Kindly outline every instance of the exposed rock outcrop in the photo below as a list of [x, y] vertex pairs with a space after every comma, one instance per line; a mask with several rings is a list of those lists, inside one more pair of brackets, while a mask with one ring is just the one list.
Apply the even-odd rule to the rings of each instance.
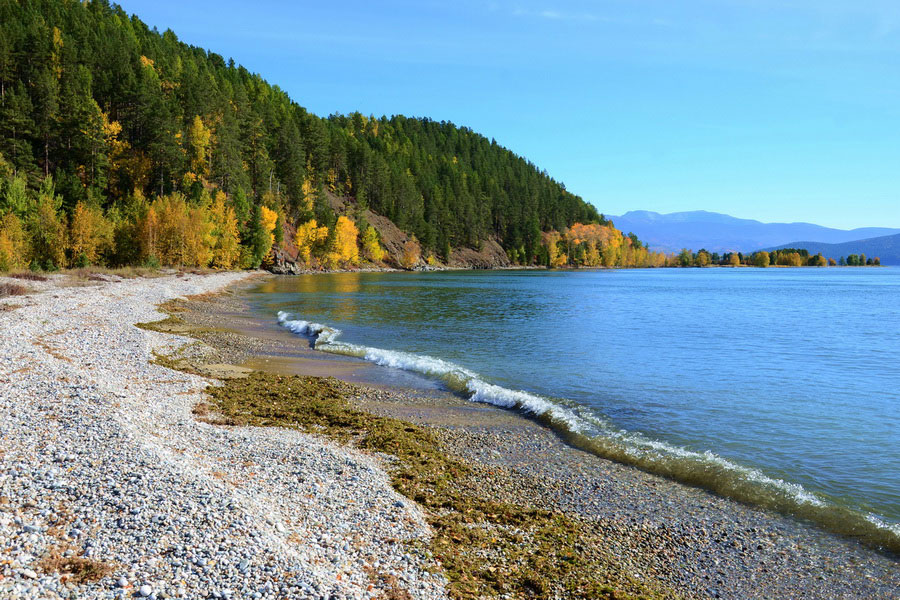
[[[451, 252], [451, 258], [447, 264], [439, 263], [432, 265], [427, 264], [424, 256], [419, 260], [415, 268], [419, 270], [439, 270], [443, 268], [466, 269], [487, 269], [502, 268], [511, 266], [508, 256], [496, 239], [488, 239], [483, 242], [480, 250], [469, 248], [454, 248]], [[363, 213], [366, 220], [379, 234], [380, 242], [386, 253], [383, 266], [399, 268], [405, 244], [412, 238], [388, 218], [366, 209]], [[276, 274], [299, 274], [309, 270], [297, 264], [297, 252], [294, 245], [296, 227], [287, 223], [284, 228], [284, 241], [279, 247], [275, 247], [270, 258], [262, 267]], [[356, 216], [358, 207], [354, 198], [342, 197], [326, 192], [331, 208], [339, 215]]]
[[448, 266], [454, 268], [489, 269], [509, 267], [511, 263], [507, 254], [495, 239], [490, 239], [483, 242], [481, 250], [477, 250], [470, 248], [456, 248], [452, 250], [450, 260]]

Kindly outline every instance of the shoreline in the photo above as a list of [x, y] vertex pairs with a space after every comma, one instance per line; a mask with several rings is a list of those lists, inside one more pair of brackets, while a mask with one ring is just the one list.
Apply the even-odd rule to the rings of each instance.
[[[900, 540], [896, 526], [872, 513], [818, 497], [801, 486], [720, 456], [669, 446], [662, 452], [645, 451], [657, 442], [637, 435], [634, 440], [592, 431], [590, 421], [584, 422], [577, 413], [537, 394], [519, 391], [517, 385], [493, 386], [478, 374], [431, 356], [386, 350], [374, 337], [363, 345], [343, 340], [339, 329], [320, 318], [323, 324], [306, 322], [302, 307], [297, 315], [280, 310], [291, 301], [274, 304], [267, 300], [268, 292], [308, 291], [323, 288], [352, 286], [356, 279], [335, 275], [325, 282], [308, 279], [294, 286], [290, 279], [274, 278], [259, 286], [260, 295], [248, 294], [246, 299], [257, 308], [241, 312], [261, 315], [257, 328], [265, 328], [267, 336], [282, 340], [278, 358], [255, 361], [244, 366], [304, 374], [331, 374], [329, 364], [336, 375], [365, 383], [388, 381], [400, 387], [448, 389], [464, 398], [520, 411], [561, 435], [569, 444], [602, 457], [701, 488], [753, 507], [759, 507], [815, 524], [827, 531], [859, 541], [870, 547], [893, 556], [900, 552]], [[315, 372], [307, 370], [300, 363], [324, 366]], [[301, 346], [304, 358], [287, 358]], [[384, 370], [371, 364], [395, 366]], [[257, 333], [251, 328], [246, 331], [252, 338]], [[347, 357], [340, 363], [337, 354]]]
[[[890, 597], [900, 578], [891, 573], [896, 567], [896, 558], [822, 530], [813, 524], [756, 508], [580, 450], [532, 419], [515, 412], [464, 400], [450, 393], [405, 390], [362, 405], [366, 410], [433, 428], [456, 454], [491, 469], [502, 469], [522, 487], [524, 496], [539, 504], [548, 504], [561, 511], [590, 517], [604, 524], [604, 533], [617, 541], [617, 552], [627, 555], [649, 541], [637, 542], [634, 536], [653, 536], [647, 532], [662, 532], [667, 559], [636, 554], [633, 560], [648, 572], [669, 573], [663, 580], [690, 596], [715, 597], [715, 591], [723, 597]], [[213, 298], [207, 306], [192, 304], [190, 309], [199, 324], [224, 310], [235, 313], [242, 300], [238, 296]], [[304, 353], [327, 364], [354, 364], [363, 369], [372, 368], [368, 363], [304, 349]], [[692, 574], [693, 566], [718, 562], [731, 572], [710, 584], [701, 568]], [[302, 345], [299, 338], [283, 331], [278, 342], [267, 341], [267, 349], [281, 354], [280, 344]], [[881, 574], [883, 588], [872, 587], [872, 571]], [[276, 364], [275, 372], [303, 373], [303, 368], [290, 370]], [[248, 338], [246, 329], [231, 342]], [[856, 585], [864, 585], [866, 591], [853, 592]], [[628, 530], [637, 521], [640, 533]], [[677, 529], [680, 540], [668, 540]], [[682, 568], [685, 572], [671, 576]]]
[[[276, 557], [272, 568], [293, 581], [282, 595], [313, 598], [332, 589], [346, 597], [376, 597], [392, 587], [380, 578], [375, 584], [349, 556], [381, 556], [377, 562], [414, 598], [446, 597], [445, 582], [430, 573], [428, 552], [412, 552], [394, 536], [357, 530], [363, 553], [322, 542], [321, 532], [335, 536], [335, 525], [366, 522], [377, 532], [392, 531], [400, 522], [408, 540], [429, 540], [423, 509], [390, 488], [382, 459], [326, 439], [285, 429], [223, 428], [197, 422], [190, 413], [210, 380], [148, 363], [155, 351], [213, 369], [207, 374], [223, 376], [222, 366], [237, 365], [286, 352], [285, 362], [292, 365], [299, 345], [295, 336], [272, 340], [244, 313], [237, 289], [254, 284], [246, 274], [222, 274], [96, 284], [61, 294], [52, 282], [43, 293], [4, 302], [20, 306], [0, 314], [4, 326], [21, 335], [0, 341], [0, 397], [3, 420], [0, 466], [0, 543], [20, 550], [0, 572], [0, 591], [35, 592], [55, 583], [78, 597], [119, 597], [118, 589], [132, 594], [145, 584], [178, 598], [179, 575], [187, 575], [183, 594], [252, 597], [274, 580], [235, 544], [226, 544], [224, 560], [189, 552], [197, 538], [216, 540], [223, 532], [205, 521], [172, 527], [180, 512], [165, 498], [184, 491], [187, 498], [201, 498], [198, 511], [208, 519], [237, 512], [236, 528], [254, 549], [261, 543]], [[685, 597], [891, 598], [900, 585], [895, 560], [799, 522], [745, 506], [572, 448], [546, 427], [510, 411], [472, 403], [451, 395], [372, 386], [360, 388], [356, 407], [428, 428], [447, 450], [476, 466], [482, 492], [493, 500], [531, 507], [546, 507], [584, 520], [615, 559], [614, 564], [637, 581]], [[37, 568], [42, 552], [65, 544], [90, 556], [115, 555], [116, 570], [93, 583], [74, 585]], [[186, 324], [169, 332], [181, 336], [191, 333], [204, 342], [133, 328], [128, 323], [155, 321], [163, 317], [154, 306], [171, 298], [200, 293], [177, 314]], [[352, 378], [361, 361], [340, 360], [311, 351], [301, 368]], [[124, 465], [95, 465], [84, 439], [124, 446]], [[330, 502], [328, 495], [385, 503], [376, 517]], [[301, 470], [316, 481], [309, 487], [275, 464], [298, 453], [309, 458]], [[37, 459], [51, 484], [25, 481], [27, 448], [39, 448]], [[78, 519], [66, 522], [37, 492], [68, 498]], [[71, 444], [59, 444], [70, 432], [37, 424], [60, 412], [56, 419], [87, 435]], [[118, 480], [119, 494], [88, 491], [89, 483]], [[366, 483], [362, 488], [335, 472], [349, 469]], [[21, 372], [24, 356], [42, 367]], [[305, 590], [301, 574], [318, 584], [316, 591]], [[333, 566], [321, 570], [310, 566], [316, 557]], [[60, 451], [58, 446], [77, 448], [72, 458]], [[309, 489], [329, 491], [307, 499]], [[47, 392], [47, 398], [34, 397], [34, 388]], [[161, 506], [148, 505], [146, 498], [157, 498]], [[79, 511], [94, 518], [96, 530]], [[349, 570], [334, 567], [334, 558]]]

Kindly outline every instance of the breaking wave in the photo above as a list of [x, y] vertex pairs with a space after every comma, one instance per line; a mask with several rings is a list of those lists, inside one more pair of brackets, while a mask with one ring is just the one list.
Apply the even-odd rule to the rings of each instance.
[[596, 413], [562, 399], [549, 398], [528, 392], [507, 388], [486, 382], [477, 373], [448, 361], [429, 356], [365, 346], [339, 341], [341, 330], [325, 325], [295, 318], [289, 313], [279, 310], [277, 317], [280, 324], [292, 332], [311, 339], [313, 348], [320, 351], [359, 358], [378, 365], [417, 373], [441, 381], [451, 390], [473, 401], [523, 412], [552, 428], [571, 444], [600, 456], [712, 491], [728, 498], [810, 520], [833, 532], [862, 539], [878, 547], [900, 554], [900, 525], [887, 523], [876, 515], [860, 513], [830, 502], [800, 485], [769, 476], [757, 469], [744, 466], [709, 451], [699, 452], [649, 438], [639, 433], [618, 429]]

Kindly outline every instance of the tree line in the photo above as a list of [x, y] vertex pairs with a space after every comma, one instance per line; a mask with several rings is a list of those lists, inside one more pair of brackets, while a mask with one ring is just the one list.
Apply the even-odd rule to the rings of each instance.
[[744, 266], [765, 267], [774, 266], [795, 267], [810, 266], [814, 267], [841, 266], [881, 266], [880, 258], [866, 258], [864, 254], [860, 255], [851, 255], [847, 258], [841, 257], [838, 261], [833, 258], [826, 258], [820, 253], [813, 255], [806, 249], [786, 248], [770, 251], [757, 251], [752, 253], [728, 252], [722, 254], [701, 249], [696, 253], [688, 249], [683, 249], [677, 256], [673, 255], [674, 263], [666, 266], [693, 267], [720, 266]]
[[[320, 118], [293, 101], [284, 91], [222, 56], [182, 43], [172, 31], [159, 32], [108, 1], [0, 0], [0, 245], [7, 264], [59, 267], [98, 262], [110, 265], [143, 263], [257, 266], [274, 244], [282, 244], [282, 230], [301, 229], [305, 237], [296, 242], [302, 256], [322, 265], [379, 259], [378, 233], [358, 217], [368, 208], [388, 218], [414, 238], [408, 254], [448, 260], [453, 247], [479, 248], [489, 238], [496, 239], [518, 264], [532, 264], [548, 260], [545, 232], [563, 232], [577, 224], [606, 225], [596, 209], [528, 161], [468, 128], [422, 118], [367, 116], [357, 113]], [[588, 246], [566, 246], [566, 258], [574, 263], [596, 262]], [[328, 195], [353, 198], [355, 214], [339, 215], [332, 210]], [[349, 250], [350, 224], [356, 231], [356, 256]], [[623, 238], [619, 241], [638, 255], [641, 248]]]

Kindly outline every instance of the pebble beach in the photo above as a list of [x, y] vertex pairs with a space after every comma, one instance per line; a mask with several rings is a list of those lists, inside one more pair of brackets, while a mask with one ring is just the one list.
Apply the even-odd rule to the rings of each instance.
[[[0, 300], [7, 307], [0, 316], [0, 598], [374, 598], [385, 593], [385, 582], [398, 581], [412, 598], [445, 598], [442, 576], [429, 573], [427, 557], [411, 552], [408, 541], [427, 540], [429, 533], [418, 507], [393, 491], [378, 458], [316, 437], [282, 429], [222, 428], [198, 422], [190, 412], [212, 381], [151, 364], [155, 352], [170, 352], [192, 340], [138, 329], [133, 324], [164, 318], [154, 306], [171, 298], [213, 292], [247, 277], [239, 273], [93, 281], [83, 286], [67, 286], [64, 275], [28, 284], [34, 293]], [[80, 561], [102, 572], [99, 580], [80, 583], [78, 576], [66, 576]]]
[[[249, 336], [247, 325], [223, 316], [242, 314], [241, 297], [209, 295], [231, 286], [247, 285], [252, 274], [227, 273], [210, 275], [174, 274], [156, 278], [122, 280], [113, 276], [71, 287], [60, 275], [47, 282], [28, 282], [34, 293], [0, 300], [0, 332], [0, 598], [446, 598], [447, 583], [425, 548], [431, 534], [422, 509], [393, 490], [386, 471], [389, 459], [315, 436], [281, 428], [221, 427], [198, 421], [191, 411], [215, 380], [171, 370], [152, 362], [157, 354], [192, 353], [214, 346], [214, 361], [238, 364], [291, 353], [291, 337]], [[482, 469], [485, 494], [501, 501], [553, 509], [586, 520], [631, 577], [657, 581], [676, 598], [900, 598], [900, 571], [896, 558], [785, 517], [759, 510], [576, 450], [544, 427], [520, 415], [453, 396], [361, 386], [353, 389], [360, 408], [434, 429], [447, 450]], [[170, 299], [200, 295], [186, 321], [220, 328], [203, 341], [141, 329], [133, 325], [165, 318], [156, 306]], [[58, 567], [86, 560], [101, 572], [83, 582]], [[347, 364], [304, 358], [300, 369], [341, 371]]]

